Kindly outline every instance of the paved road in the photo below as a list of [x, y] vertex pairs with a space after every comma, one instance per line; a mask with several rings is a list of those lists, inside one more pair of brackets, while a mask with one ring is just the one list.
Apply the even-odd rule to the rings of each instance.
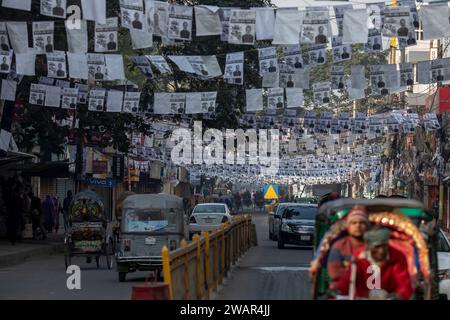
[[236, 268], [231, 278], [227, 281], [217, 299], [228, 300], [228, 299], [247, 300], [254, 299], [257, 300], [287, 300], [310, 299], [310, 284], [307, 271], [312, 255], [312, 250], [289, 246], [282, 250], [277, 248], [277, 243], [268, 239], [268, 227], [266, 214], [253, 214], [253, 220], [256, 225], [258, 240], [258, 246], [251, 249], [241, 261], [240, 266]]
[[[101, 260], [102, 268], [97, 269], [95, 263], [87, 264], [83, 257], [73, 258], [72, 263], [81, 266], [81, 290], [68, 290], [66, 284], [69, 275], [65, 273], [64, 259], [62, 255], [56, 255], [43, 256], [12, 267], [0, 268], [0, 299], [126, 299], [130, 299], [133, 286], [144, 281], [148, 273], [144, 272], [128, 273], [126, 282], [122, 283], [118, 281], [117, 273], [114, 269], [110, 270], [106, 269], [105, 259]], [[309, 299], [309, 284], [306, 271], [312, 254], [311, 250], [288, 247], [283, 250], [277, 249], [276, 242], [268, 240], [267, 214], [254, 214], [254, 220], [256, 224], [258, 236], [258, 246], [251, 249], [241, 261], [240, 265], [228, 280], [217, 299]]]

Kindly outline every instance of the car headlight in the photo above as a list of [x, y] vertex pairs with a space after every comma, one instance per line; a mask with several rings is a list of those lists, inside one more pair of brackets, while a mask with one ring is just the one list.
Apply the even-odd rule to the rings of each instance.
[[440, 270], [438, 273], [438, 275], [439, 281], [446, 280], [450, 279], [450, 269], [446, 269], [444, 270]]
[[292, 232], [292, 230], [290, 226], [284, 223], [281, 225], [281, 230], [287, 232]]

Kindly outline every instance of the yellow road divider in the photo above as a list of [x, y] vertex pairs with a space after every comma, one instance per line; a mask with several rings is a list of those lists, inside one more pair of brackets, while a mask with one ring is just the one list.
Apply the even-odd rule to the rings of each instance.
[[170, 252], [167, 247], [163, 247], [162, 252], [164, 281], [169, 287], [170, 298], [174, 300], [209, 300], [212, 291], [217, 291], [218, 286], [222, 284], [224, 279], [238, 259], [253, 246], [257, 245], [256, 231], [250, 215], [234, 216], [230, 221], [221, 225], [219, 229], [194, 235], [191, 244], [184, 241], [180, 244], [180, 248]]

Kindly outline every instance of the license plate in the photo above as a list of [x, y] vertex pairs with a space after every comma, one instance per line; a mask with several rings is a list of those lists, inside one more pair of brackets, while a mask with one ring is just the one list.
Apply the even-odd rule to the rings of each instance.
[[300, 238], [301, 240], [308, 241], [310, 240], [310, 236], [308, 235], [302, 235]]
[[206, 223], [212, 223], [214, 219], [212, 218], [205, 218], [204, 221]]
[[145, 238], [145, 244], [148, 245], [155, 245], [156, 243], [156, 238], [152, 237], [149, 237]]

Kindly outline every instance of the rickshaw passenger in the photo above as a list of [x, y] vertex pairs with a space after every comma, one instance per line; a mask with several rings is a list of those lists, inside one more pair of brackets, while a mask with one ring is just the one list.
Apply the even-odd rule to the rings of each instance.
[[365, 207], [357, 205], [352, 208], [347, 215], [346, 220], [347, 234], [344, 238], [337, 240], [332, 246], [328, 258], [327, 268], [332, 284], [344, 276], [350, 263], [351, 257], [357, 249], [361, 248], [364, 244], [363, 236], [369, 225], [368, 215]]
[[[413, 289], [408, 269], [408, 265], [403, 253], [389, 245], [390, 231], [385, 228], [369, 230], [364, 234], [364, 239], [367, 246], [360, 249], [354, 254], [356, 261], [355, 298], [368, 298], [371, 294], [371, 289], [383, 289], [386, 295], [386, 298], [407, 300], [411, 298], [413, 294]], [[343, 278], [341, 278], [337, 284], [337, 290], [343, 294], [348, 294], [352, 268], [350, 267]], [[371, 266], [377, 266], [380, 268], [378, 288], [376, 287], [377, 283], [374, 276], [374, 272], [369, 272]]]

